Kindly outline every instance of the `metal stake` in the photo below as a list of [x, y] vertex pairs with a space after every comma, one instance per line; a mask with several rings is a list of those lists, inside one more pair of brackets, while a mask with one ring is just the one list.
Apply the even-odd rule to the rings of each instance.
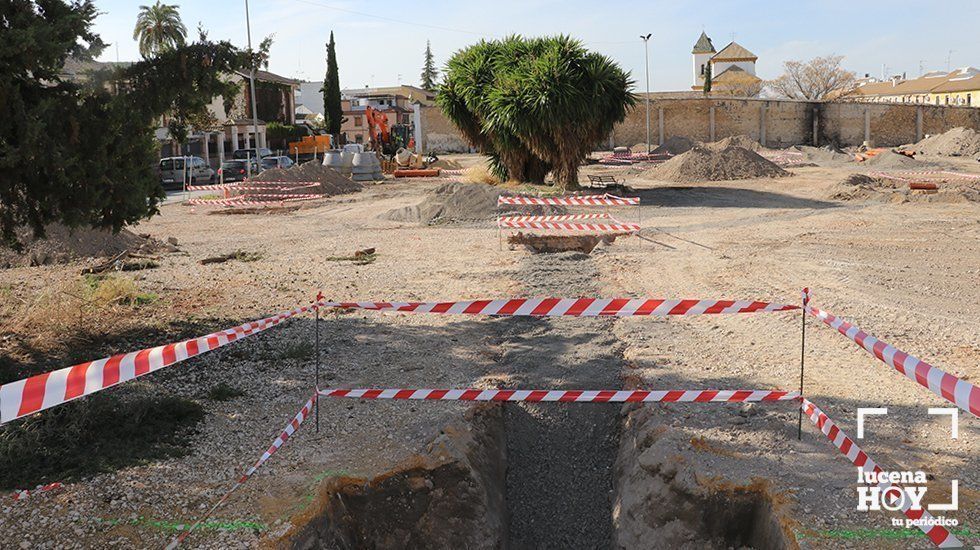
[[[319, 391], [319, 380], [320, 358], [320, 339], [319, 316], [319, 309], [318, 305], [315, 309], [315, 387], [316, 391]], [[316, 433], [319, 433], [319, 399], [317, 399], [315, 403], [315, 429]]]
[[[799, 391], [802, 399], [804, 388], [804, 370], [805, 348], [806, 307], [806, 303], [804, 300], [804, 308], [801, 312], [801, 344], [800, 367], [800, 382]], [[802, 441], [802, 422], [803, 410], [800, 406], [798, 422], [798, 440]]]

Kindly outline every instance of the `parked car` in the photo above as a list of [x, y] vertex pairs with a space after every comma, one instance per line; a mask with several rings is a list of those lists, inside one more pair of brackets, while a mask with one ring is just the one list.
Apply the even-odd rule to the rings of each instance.
[[159, 175], [161, 183], [164, 187], [173, 186], [180, 187], [185, 183], [189, 185], [197, 183], [213, 182], [215, 178], [215, 171], [209, 167], [202, 158], [194, 156], [186, 157], [169, 157], [161, 159], [159, 163]]
[[280, 168], [288, 168], [294, 165], [293, 160], [287, 156], [268, 156], [263, 158], [262, 159], [261, 164], [263, 169]]
[[273, 155], [272, 151], [267, 148], [260, 148], [257, 150], [254, 148], [249, 148], [247, 149], [238, 149], [233, 152], [232, 158], [240, 160], [248, 158], [256, 159], [256, 151], [258, 151], [258, 158], [262, 158]]
[[[261, 170], [259, 163], [255, 159], [251, 159], [251, 161], [243, 160], [227, 160], [223, 162], [217, 176], [226, 183], [231, 182], [240, 182], [246, 180], [251, 175], [259, 174]], [[248, 166], [249, 161], [252, 167]]]

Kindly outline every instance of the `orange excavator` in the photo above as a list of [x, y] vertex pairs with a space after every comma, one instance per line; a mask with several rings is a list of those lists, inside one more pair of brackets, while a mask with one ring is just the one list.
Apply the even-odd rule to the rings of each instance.
[[369, 132], [371, 146], [376, 151], [384, 155], [389, 156], [393, 155], [397, 148], [393, 142], [391, 130], [388, 125], [388, 120], [385, 114], [367, 105], [365, 116]]

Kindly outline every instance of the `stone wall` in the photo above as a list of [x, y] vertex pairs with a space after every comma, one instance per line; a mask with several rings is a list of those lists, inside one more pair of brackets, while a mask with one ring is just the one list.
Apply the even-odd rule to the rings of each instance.
[[[681, 136], [703, 141], [715, 141], [736, 135], [747, 135], [770, 147], [783, 147], [799, 144], [825, 145], [832, 142], [842, 146], [859, 145], [867, 139], [877, 146], [894, 146], [917, 141], [927, 134], [941, 133], [957, 126], [963, 126], [980, 131], [980, 108], [966, 107], [919, 105], [821, 102], [753, 99], [694, 98], [690, 99], [659, 99], [650, 101], [650, 126], [651, 142], [655, 145], [673, 136]], [[423, 144], [428, 152], [459, 152], [469, 150], [468, 145], [456, 129], [435, 106], [422, 109]], [[642, 99], [624, 121], [616, 126], [607, 142], [599, 144], [599, 149], [614, 146], [633, 146], [646, 141], [646, 105]]]

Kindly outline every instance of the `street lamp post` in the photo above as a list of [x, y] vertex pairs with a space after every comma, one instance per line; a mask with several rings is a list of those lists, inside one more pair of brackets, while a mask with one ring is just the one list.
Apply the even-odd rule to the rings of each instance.
[[646, 35], [641, 35], [640, 38], [644, 41], [645, 51], [646, 92], [646, 150], [648, 156], [651, 152], [651, 140], [650, 117], [650, 102], [649, 67], [648, 42], [652, 35], [651, 33]]
[[[258, 140], [258, 135], [257, 127], [258, 123], [256, 102], [255, 81], [255, 68], [253, 65], [250, 69], [249, 77], [251, 101], [253, 136], [253, 145], [256, 151], [256, 156], [258, 156], [259, 147]], [[247, 38], [248, 48], [250, 52], [252, 48], [250, 28], [250, 24], [248, 0], [245, 0], [245, 9], [247, 32]]]

